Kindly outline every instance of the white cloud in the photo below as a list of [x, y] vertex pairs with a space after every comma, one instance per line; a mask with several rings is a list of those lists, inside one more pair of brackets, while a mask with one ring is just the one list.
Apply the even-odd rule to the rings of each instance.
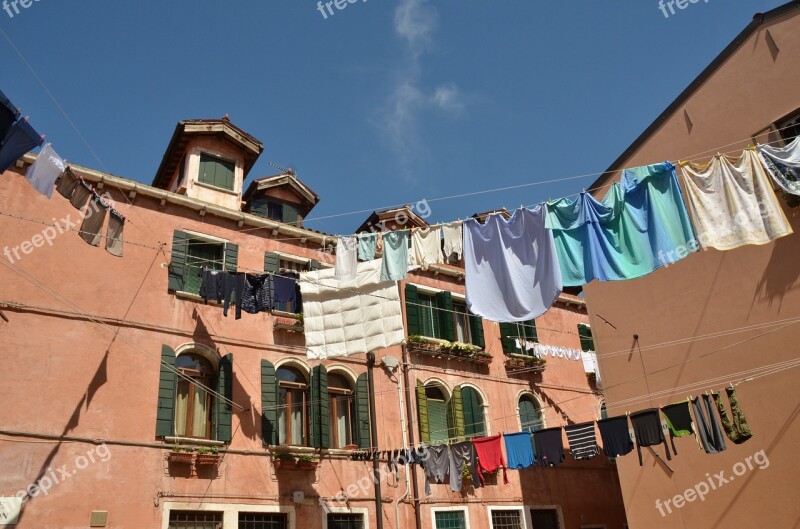
[[396, 33], [405, 39], [411, 51], [415, 58], [431, 44], [431, 36], [437, 26], [437, 13], [434, 7], [428, 4], [428, 0], [402, 0], [395, 10], [394, 19], [394, 25]]

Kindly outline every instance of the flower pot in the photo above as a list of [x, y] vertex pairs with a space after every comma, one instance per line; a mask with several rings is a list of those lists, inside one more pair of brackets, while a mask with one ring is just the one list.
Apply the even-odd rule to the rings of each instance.
[[289, 459], [274, 459], [273, 463], [276, 470], [291, 470], [297, 467], [297, 463], [295, 460]]
[[195, 465], [218, 465], [221, 459], [221, 455], [217, 454], [197, 454], [195, 460]]
[[298, 467], [300, 470], [307, 471], [312, 471], [316, 469], [318, 465], [318, 461], [299, 461], [298, 463]]
[[170, 452], [168, 455], [168, 459], [170, 463], [185, 464], [191, 464], [195, 455], [191, 452]]

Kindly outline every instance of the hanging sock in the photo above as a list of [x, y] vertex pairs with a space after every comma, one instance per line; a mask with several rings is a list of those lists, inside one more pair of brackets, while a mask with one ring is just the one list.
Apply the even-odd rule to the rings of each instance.
[[26, 119], [19, 119], [9, 128], [5, 136], [0, 142], [0, 174], [15, 164], [17, 160], [30, 151], [43, 144], [43, 139], [33, 128]]
[[340, 280], [347, 281], [355, 279], [357, 263], [357, 238], [352, 236], [350, 237], [339, 237], [337, 241], [335, 267], [335, 277]]
[[46, 144], [35, 161], [29, 168], [26, 174], [26, 178], [35, 189], [48, 198], [51, 198], [55, 181], [62, 174], [65, 169], [64, 161], [61, 158], [52, 148], [50, 144]]
[[752, 434], [736, 398], [735, 389], [730, 387], [726, 389], [733, 416], [733, 421], [730, 420], [719, 393], [712, 391], [712, 396], [716, 405], [724, 429], [728, 438], [735, 444], [742, 444], [751, 438]]
[[381, 262], [381, 270], [380, 281], [396, 281], [405, 279], [407, 277], [409, 258], [409, 251], [408, 247], [409, 235], [408, 231], [399, 231], [387, 232], [382, 235], [384, 247], [383, 256]]
[[702, 395], [702, 403], [700, 396], [691, 400], [692, 407], [694, 414], [697, 427], [697, 435], [705, 452], [709, 454], [715, 454], [726, 450], [726, 445], [709, 395]]
[[375, 259], [376, 253], [378, 234], [376, 233], [362, 233], [357, 235], [358, 239], [358, 259], [364, 261], [370, 261]]
[[614, 183], [602, 203], [584, 191], [575, 199], [564, 198], [547, 203], [547, 227], [553, 231], [564, 286], [580, 286], [596, 279], [602, 281], [632, 279], [646, 275], [663, 266], [676, 262], [698, 248], [691, 247], [694, 236], [675, 171], [675, 166], [668, 162], [624, 170], [620, 183]]
[[569, 444], [570, 453], [575, 460], [588, 460], [596, 457], [599, 453], [599, 447], [597, 444], [594, 421], [571, 425], [564, 427]]
[[633, 450], [634, 444], [630, 437], [627, 415], [618, 416], [602, 419], [597, 421], [603, 443], [604, 452], [608, 458], [620, 457], [628, 454]]
[[750, 244], [760, 245], [793, 233], [761, 164], [754, 151], [747, 149], [737, 161], [731, 162], [727, 157], [717, 156], [706, 166], [697, 166], [687, 162], [682, 168], [687, 192], [687, 204], [698, 235], [698, 241], [703, 247], [727, 250]]
[[444, 242], [443, 249], [445, 258], [448, 262], [455, 256], [457, 260], [461, 260], [463, 252], [463, 228], [460, 222], [448, 224], [442, 226], [442, 233]]
[[764, 145], [759, 145], [758, 150], [759, 156], [763, 163], [766, 170], [778, 186], [786, 192], [795, 195], [800, 195], [800, 135], [795, 140], [785, 147], [775, 147]]
[[105, 204], [102, 198], [95, 194], [86, 209], [84, 219], [80, 229], [79, 234], [88, 244], [95, 246], [99, 246], [102, 237], [101, 233], [109, 206]]
[[412, 263], [420, 266], [423, 270], [427, 270], [431, 264], [442, 264], [444, 261], [442, 254], [441, 228], [421, 228], [413, 230], [411, 237], [412, 245]]
[[545, 228], [545, 209], [540, 205], [533, 209], [524, 208], [516, 211], [508, 221], [498, 213], [490, 214], [483, 225], [473, 218], [464, 221], [464, 254], [466, 293], [467, 304], [472, 313], [483, 318], [498, 322], [523, 322], [539, 317], [551, 307], [562, 290], [561, 276], [555, 250], [552, 232]]

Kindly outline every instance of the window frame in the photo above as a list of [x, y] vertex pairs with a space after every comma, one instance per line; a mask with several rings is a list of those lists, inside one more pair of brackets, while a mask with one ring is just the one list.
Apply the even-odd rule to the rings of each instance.
[[364, 529], [369, 528], [369, 509], [365, 507], [344, 507], [324, 506], [320, 505], [323, 511], [322, 522], [322, 529], [329, 529], [328, 520], [328, 515], [333, 514], [343, 514], [360, 515], [362, 519]]
[[489, 529], [495, 529], [493, 518], [493, 513], [500, 511], [515, 511], [519, 512], [519, 518], [521, 525], [521, 529], [526, 529], [533, 526], [526, 516], [526, 508], [523, 506], [515, 506], [507, 505], [505, 506], [491, 505], [487, 507], [488, 525]]
[[[244, 522], [240, 519], [243, 515], [248, 516], [281, 516], [285, 518], [285, 529], [289, 528], [290, 521], [290, 517], [288, 513], [284, 512], [261, 512], [246, 510], [241, 510], [236, 512], [237, 518], [237, 529], [242, 529], [241, 524]], [[264, 523], [262, 522], [253, 522], [256, 523]], [[245, 521], [246, 524], [249, 521]]]
[[[456, 336], [457, 341], [474, 345], [470, 323], [470, 313], [465, 300], [458, 299], [453, 296], [453, 314]], [[463, 340], [459, 339], [459, 320], [463, 319], [463, 327], [465, 336]], [[464, 311], [462, 313], [459, 309], [463, 307]]]
[[[198, 153], [198, 169], [196, 182], [202, 186], [207, 186], [213, 189], [217, 189], [231, 193], [236, 193], [236, 181], [237, 161], [207, 150], [200, 150]], [[231, 187], [229, 188], [214, 183], [201, 180], [202, 174], [201, 173], [204, 157], [213, 161], [223, 164], [231, 164], [233, 167], [231, 179]]]
[[539, 431], [547, 428], [546, 421], [546, 417], [542, 410], [544, 408], [539, 398], [534, 394], [527, 391], [522, 391], [517, 397], [517, 404], [516, 409], [519, 427], [520, 427], [520, 431], [526, 431], [526, 427], [523, 425], [522, 416], [520, 412], [520, 403], [523, 398], [530, 399], [532, 402], [535, 410], [539, 413], [541, 426], [539, 429], [533, 430], [528, 429], [527, 431], [531, 432]]
[[[345, 446], [354, 444], [358, 434], [355, 430], [355, 418], [356, 414], [355, 403], [355, 391], [352, 386], [354, 385], [346, 374], [340, 371], [332, 371], [328, 369], [328, 390], [330, 405], [330, 443], [332, 449], [341, 449]], [[349, 442], [340, 443], [338, 429], [336, 425], [336, 421], [338, 414], [339, 401], [343, 395], [347, 400], [347, 426], [347, 431], [350, 437]], [[331, 375], [335, 375], [341, 377], [351, 387], [345, 388], [341, 388], [331, 385], [330, 380]]]
[[[279, 446], [294, 447], [311, 447], [310, 428], [310, 374], [300, 367], [292, 364], [283, 364], [275, 367], [278, 394], [277, 403], [279, 407], [283, 407], [285, 411], [285, 422], [280, 420], [280, 411], [278, 415], [278, 438]], [[294, 393], [292, 390], [302, 390], [302, 425], [303, 431], [301, 435], [302, 439], [301, 444], [297, 445], [292, 442], [293, 436], [291, 413], [290, 411], [295, 404], [293, 401]], [[292, 382], [280, 380], [277, 373], [282, 369], [292, 369], [300, 373], [306, 379], [305, 383]], [[286, 390], [285, 395], [287, 402], [284, 404], [281, 398], [281, 390]], [[281, 432], [286, 442], [280, 443]]]
[[556, 512], [557, 520], [559, 525], [559, 529], [566, 529], [562, 509], [560, 505], [541, 505], [536, 504], [532, 505], [524, 505], [524, 513], [528, 527], [533, 527], [532, 515], [532, 511], [537, 510], [547, 510]]
[[[205, 394], [207, 415], [206, 420], [206, 431], [204, 436], [194, 435], [193, 426], [194, 409], [196, 392], [192, 390], [196, 383], [190, 382], [183, 378], [179, 377], [176, 384], [175, 393], [175, 407], [176, 415], [173, 421], [173, 434], [177, 437], [190, 439], [213, 440], [214, 422], [213, 408], [214, 404], [212, 396], [207, 390], [202, 390]], [[176, 363], [181, 356], [188, 357], [197, 357], [206, 363], [211, 370], [207, 373], [189, 368], [175, 367], [178, 371], [216, 392], [216, 382], [217, 374], [212, 363], [203, 355], [195, 351], [187, 350], [176, 355]], [[178, 434], [178, 426], [177, 413], [179, 392], [182, 384], [188, 385], [186, 414], [185, 414], [184, 434]]]
[[431, 513], [431, 525], [432, 529], [438, 529], [436, 522], [436, 513], [441, 512], [462, 512], [464, 516], [465, 525], [464, 526], [465, 529], [470, 529], [470, 525], [469, 508], [466, 506], [450, 506], [448, 507], [431, 507], [430, 511]]
[[[218, 520], [205, 521], [200, 523], [206, 523], [221, 524], [224, 528], [224, 520], [225, 516], [224, 511], [217, 509], [212, 510], [190, 509], [168, 509], [166, 515], [166, 524], [167, 529], [173, 529], [173, 524], [172, 516], [179, 513], [184, 514], [205, 515], [203, 516], [218, 515]], [[176, 521], [182, 523], [189, 523], [194, 524], [191, 526], [182, 526], [185, 527], [195, 527], [196, 521]], [[182, 529], [181, 526], [177, 526], [177, 529]], [[221, 525], [216, 525], [215, 527], [219, 527]]]
[[[196, 240], [205, 241], [206, 244], [222, 244], [222, 256], [220, 260], [221, 266], [218, 270], [225, 272], [228, 255], [229, 245], [233, 244], [230, 240], [185, 229], [176, 229], [172, 232], [181, 231], [187, 235], [186, 250], [184, 255], [186, 262], [183, 280], [183, 284], [180, 290], [176, 290], [175, 293], [199, 299], [199, 289], [202, 284], [202, 277], [199, 281], [197, 291], [186, 290], [186, 279], [190, 273], [190, 268], [193, 270], [197, 268], [194, 264], [190, 266], [189, 261], [190, 256], [189, 251], [192, 242]], [[200, 270], [203, 270], [201, 265]]]
[[162, 523], [160, 527], [168, 529], [170, 511], [215, 512], [223, 511], [223, 528], [238, 527], [238, 512], [255, 513], [270, 513], [275, 514], [280, 513], [288, 515], [288, 529], [297, 529], [297, 517], [295, 505], [265, 505], [234, 503], [194, 503], [174, 501], [164, 501], [163, 508]]
[[[791, 143], [795, 139], [800, 136], [800, 107], [775, 122], [774, 126], [778, 135], [785, 146]], [[792, 137], [787, 137], [784, 130], [787, 126], [791, 126], [796, 134]]]

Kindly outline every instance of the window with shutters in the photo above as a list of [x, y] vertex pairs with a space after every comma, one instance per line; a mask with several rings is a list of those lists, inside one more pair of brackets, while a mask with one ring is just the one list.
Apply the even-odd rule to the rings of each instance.
[[420, 324], [422, 336], [433, 338], [446, 339], [441, 331], [439, 319], [439, 308], [437, 305], [435, 296], [420, 293], [418, 297], [419, 312], [420, 318]]
[[535, 529], [561, 529], [560, 517], [557, 509], [547, 508], [536, 508], [530, 510], [532, 524]]
[[521, 431], [527, 431], [532, 432], [545, 429], [544, 418], [539, 403], [533, 396], [525, 394], [520, 397], [518, 404], [518, 409], [520, 420]]
[[[490, 509], [491, 525], [491, 529], [524, 529], [523, 518], [521, 509]], [[538, 529], [538, 528], [534, 523], [534, 527]]]
[[432, 510], [434, 521], [434, 529], [467, 529], [467, 508], [445, 508], [441, 509], [433, 508]]
[[444, 442], [448, 440], [449, 436], [449, 431], [447, 417], [447, 400], [442, 390], [435, 386], [426, 386], [425, 393], [427, 398], [428, 412], [429, 442]]
[[180, 354], [176, 360], [176, 367], [185, 378], [178, 378], [175, 407], [175, 435], [181, 437], [188, 437], [209, 439], [211, 435], [211, 413], [212, 405], [211, 396], [205, 388], [214, 389], [214, 372], [213, 368], [208, 360], [196, 354]]
[[203, 269], [237, 272], [238, 252], [238, 245], [219, 239], [190, 232], [176, 230], [173, 235], [173, 241], [171, 258], [169, 266], [169, 290], [194, 294], [198, 296], [202, 283]]
[[200, 158], [198, 180], [199, 182], [231, 191], [234, 191], [235, 162], [221, 158], [211, 154], [205, 153], [201, 153]]
[[327, 380], [330, 403], [330, 442], [332, 448], [341, 448], [353, 444], [356, 437], [354, 417], [356, 413], [355, 406], [355, 396], [351, 385], [345, 376], [334, 373], [330, 373]]
[[278, 381], [278, 419], [279, 445], [304, 446], [309, 446], [309, 390], [307, 377], [295, 367], [282, 367], [276, 370], [276, 377]]
[[577, 326], [582, 351], [586, 352], [595, 350], [595, 346], [594, 343], [591, 329], [589, 324], [581, 323]]
[[471, 387], [465, 386], [455, 389], [460, 390], [463, 410], [464, 436], [468, 437], [477, 438], [486, 436], [486, 432], [484, 412], [484, 403], [478, 391]]
[[406, 310], [409, 336], [415, 335], [454, 342], [460, 342], [474, 345], [480, 348], [485, 347], [482, 319], [470, 313], [464, 301], [455, 301], [451, 292], [444, 291], [433, 294], [420, 290], [416, 285], [406, 284]]
[[238, 529], [288, 529], [288, 515], [284, 513], [255, 513], [239, 512], [238, 517]]
[[453, 302], [456, 336], [456, 340], [463, 343], [473, 343], [469, 323], [469, 312], [465, 303]]
[[327, 529], [366, 529], [364, 514], [358, 513], [327, 513]]
[[426, 385], [417, 382], [417, 397], [418, 417], [421, 440], [425, 442], [444, 442], [450, 440], [463, 440], [467, 438], [482, 437], [486, 435], [486, 426], [483, 400], [478, 391], [471, 387], [465, 386], [456, 386], [448, 399], [444, 390], [437, 382], [430, 382]]
[[504, 354], [514, 354], [528, 356], [534, 356], [533, 344], [538, 343], [538, 337], [536, 327], [535, 320], [531, 320], [526, 322], [512, 323], [500, 323], [501, 342]]
[[169, 522], [168, 529], [222, 529], [222, 512], [190, 511], [183, 511], [171, 510], [169, 514]]

